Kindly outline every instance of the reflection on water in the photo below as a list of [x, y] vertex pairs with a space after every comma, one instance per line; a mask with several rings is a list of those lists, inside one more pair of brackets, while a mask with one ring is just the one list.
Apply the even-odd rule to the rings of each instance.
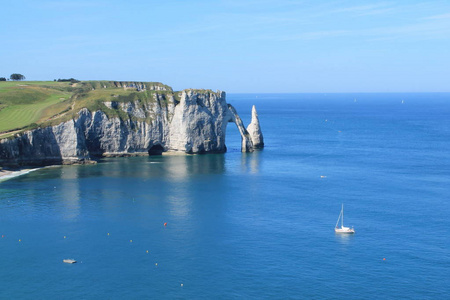
[[[186, 220], [192, 217], [193, 211], [193, 205], [204, 205], [196, 209], [203, 209], [215, 201], [226, 198], [231, 186], [223, 184], [223, 177], [218, 176], [227, 173], [234, 174], [238, 173], [255, 174], [260, 173], [260, 160], [261, 152], [257, 151], [253, 153], [236, 153], [231, 155], [239, 155], [240, 159], [231, 164], [228, 154], [190, 155], [174, 155], [147, 157], [113, 158], [102, 159], [97, 165], [84, 165], [60, 166], [45, 168], [22, 177], [18, 177], [15, 181], [10, 181], [11, 195], [4, 189], [0, 196], [8, 199], [3, 205], [21, 206], [23, 214], [33, 217], [48, 214], [70, 221], [75, 221], [87, 217], [92, 218], [91, 214], [106, 214], [117, 217], [123, 216], [126, 210], [145, 219], [148, 212], [153, 206], [167, 207], [167, 213], [172, 217]], [[201, 198], [211, 202], [198, 202]], [[252, 186], [251, 182], [247, 182], [247, 186]]]
[[62, 214], [65, 219], [76, 219], [80, 213], [80, 196], [79, 175], [79, 171], [82, 166], [68, 166], [60, 168], [60, 178], [62, 179], [58, 188], [61, 190], [59, 192], [62, 199], [63, 210]]
[[349, 244], [353, 241], [354, 237], [355, 234], [339, 234], [335, 233], [335, 237], [336, 241], [343, 245], [351, 245]]
[[225, 158], [223, 154], [210, 154], [208, 155], [174, 155], [162, 156], [142, 157], [120, 158], [111, 158], [102, 160], [98, 165], [98, 170], [88, 172], [92, 176], [121, 177], [148, 178], [169, 178], [175, 180], [181, 180], [185, 179], [189, 176], [204, 174], [221, 174], [225, 172]]
[[261, 151], [263, 150], [257, 150], [257, 151], [250, 153], [242, 153], [241, 158], [241, 167], [243, 172], [248, 172], [252, 174], [255, 174], [260, 172], [259, 167], [260, 163], [260, 159]]
[[205, 174], [221, 174], [225, 172], [225, 159], [223, 154], [218, 154], [216, 155], [189, 155], [177, 156], [163, 157], [163, 164], [160, 165], [162, 175], [174, 180], [185, 180], [189, 177]]

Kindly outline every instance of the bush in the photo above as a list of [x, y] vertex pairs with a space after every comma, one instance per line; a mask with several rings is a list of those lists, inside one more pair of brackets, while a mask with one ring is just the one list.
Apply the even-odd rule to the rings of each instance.
[[75, 83], [80, 82], [80, 81], [73, 78], [68, 78], [70, 79], [58, 79], [57, 82], [68, 82]]
[[15, 73], [14, 73], [10, 75], [10, 79], [13, 80], [17, 81], [20, 80], [24, 80], [25, 78], [25, 76], [21, 74]]
[[4, 77], [0, 77], [0, 81], [6, 81], [6, 78]]

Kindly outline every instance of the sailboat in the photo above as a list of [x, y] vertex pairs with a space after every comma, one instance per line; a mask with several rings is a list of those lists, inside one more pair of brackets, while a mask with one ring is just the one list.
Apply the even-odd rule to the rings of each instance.
[[[354, 228], [346, 227], [344, 225], [344, 212], [343, 203], [342, 206], [340, 214], [335, 227], [335, 233], [354, 234], [355, 232]], [[341, 225], [339, 228], [338, 226], [340, 219], [341, 221]]]

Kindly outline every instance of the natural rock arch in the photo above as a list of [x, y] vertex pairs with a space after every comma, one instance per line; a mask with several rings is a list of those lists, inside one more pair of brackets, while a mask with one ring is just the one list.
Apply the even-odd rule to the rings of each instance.
[[251, 137], [250, 135], [244, 126], [243, 122], [239, 115], [237, 113], [234, 107], [230, 104], [228, 104], [228, 108], [231, 114], [231, 122], [235, 123], [240, 133], [241, 137], [241, 152], [253, 152], [254, 149]]

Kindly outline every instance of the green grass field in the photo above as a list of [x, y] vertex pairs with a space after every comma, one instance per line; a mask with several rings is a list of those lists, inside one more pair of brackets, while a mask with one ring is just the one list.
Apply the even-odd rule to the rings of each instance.
[[6, 132], [22, 128], [34, 123], [39, 123], [46, 120], [49, 116], [48, 113], [52, 111], [51, 107], [61, 102], [66, 101], [72, 96], [72, 92], [69, 91], [67, 83], [49, 82], [0, 82], [0, 132]]

